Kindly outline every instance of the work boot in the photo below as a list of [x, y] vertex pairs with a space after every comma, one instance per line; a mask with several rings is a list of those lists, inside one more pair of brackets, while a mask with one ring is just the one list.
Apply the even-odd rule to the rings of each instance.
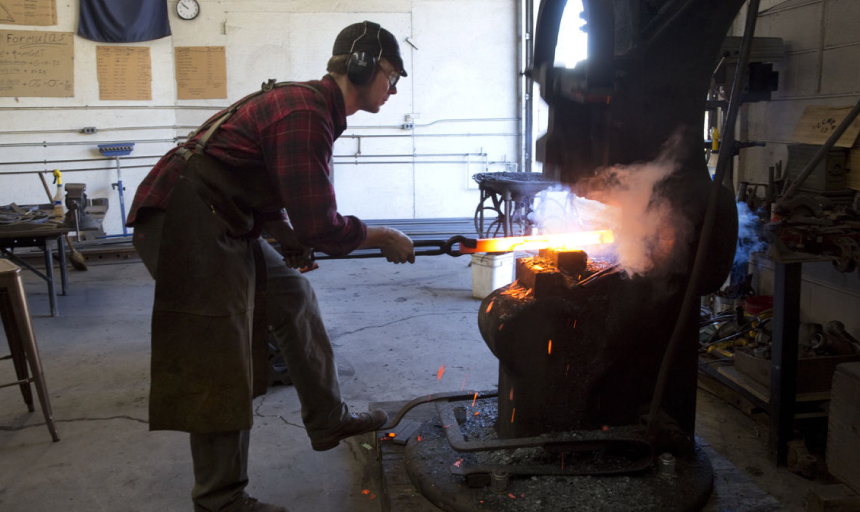
[[369, 412], [365, 412], [358, 414], [353, 413], [337, 428], [329, 433], [311, 441], [313, 450], [318, 451], [325, 451], [336, 447], [342, 439], [353, 436], [375, 431], [387, 422], [388, 418], [387, 414], [381, 410], [376, 410]]
[[237, 512], [288, 512], [286, 508], [260, 502], [255, 498], [251, 497], [244, 493], [243, 496], [231, 504], [230, 510]]

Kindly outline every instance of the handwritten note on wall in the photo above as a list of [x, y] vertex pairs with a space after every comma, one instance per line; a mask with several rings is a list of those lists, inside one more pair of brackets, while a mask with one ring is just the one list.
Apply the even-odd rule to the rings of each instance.
[[0, 0], [0, 23], [4, 24], [19, 25], [51, 26], [57, 24], [57, 12], [55, 0]]
[[[817, 145], [823, 145], [851, 111], [852, 106], [840, 107], [814, 106], [807, 106], [796, 126], [792, 138], [793, 142]], [[835, 147], [850, 147], [854, 145], [860, 131], [860, 118], [854, 120], [837, 142]]]
[[151, 85], [152, 78], [150, 48], [144, 47], [97, 46], [97, 71], [99, 86], [99, 99], [104, 100], [152, 100]]
[[227, 99], [226, 76], [226, 60], [225, 47], [221, 46], [213, 47], [175, 47], [175, 61], [178, 99]]
[[73, 59], [74, 55], [74, 34], [70, 32], [0, 31], [0, 96], [9, 97], [74, 97]]

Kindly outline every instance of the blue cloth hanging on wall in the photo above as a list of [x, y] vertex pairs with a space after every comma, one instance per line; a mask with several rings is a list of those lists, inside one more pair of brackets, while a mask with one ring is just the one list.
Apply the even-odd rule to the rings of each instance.
[[80, 0], [80, 11], [78, 35], [90, 40], [114, 43], [148, 41], [162, 38], [171, 35], [168, 17], [167, 0]]

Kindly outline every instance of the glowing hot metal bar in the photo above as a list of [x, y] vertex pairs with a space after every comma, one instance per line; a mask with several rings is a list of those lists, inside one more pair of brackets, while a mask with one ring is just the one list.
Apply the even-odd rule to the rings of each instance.
[[[510, 252], [515, 250], [528, 251], [550, 248], [560, 251], [575, 250], [594, 245], [614, 243], [614, 236], [612, 230], [603, 230], [550, 235], [480, 239], [473, 239], [458, 235], [445, 241], [439, 240], [415, 240], [413, 245], [417, 248], [422, 247], [435, 247], [432, 249], [416, 250], [414, 255], [439, 255], [446, 254], [457, 257], [464, 254]], [[348, 255], [334, 256], [314, 254], [311, 263], [315, 260], [364, 258], [374, 258], [384, 256], [379, 250], [368, 252], [357, 251]], [[317, 267], [307, 267], [310, 271]]]
[[460, 243], [459, 252], [464, 254], [477, 253], [484, 253], [520, 251], [526, 251], [553, 248], [560, 251], [580, 249], [585, 246], [604, 244], [615, 242], [612, 230], [602, 230], [551, 235], [481, 239], [477, 239], [474, 247], [469, 244]]

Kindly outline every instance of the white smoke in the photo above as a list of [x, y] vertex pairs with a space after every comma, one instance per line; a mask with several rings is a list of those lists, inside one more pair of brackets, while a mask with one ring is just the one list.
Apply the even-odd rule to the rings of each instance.
[[737, 202], [738, 220], [738, 240], [733, 265], [742, 265], [748, 262], [751, 253], [765, 251], [767, 248], [767, 243], [761, 239], [758, 229], [761, 224], [759, 217], [751, 211], [747, 204], [743, 202]]
[[538, 219], [545, 232], [552, 233], [602, 229], [614, 230], [615, 243], [612, 247], [614, 258], [630, 276], [646, 273], [667, 257], [676, 243], [687, 236], [690, 229], [689, 221], [674, 212], [670, 202], [661, 194], [659, 185], [677, 170], [678, 164], [671, 158], [672, 148], [671, 142], [658, 159], [653, 162], [601, 169], [588, 189], [589, 200], [567, 192], [567, 199], [555, 199], [549, 202], [566, 206], [562, 209], [541, 206], [538, 210]]

